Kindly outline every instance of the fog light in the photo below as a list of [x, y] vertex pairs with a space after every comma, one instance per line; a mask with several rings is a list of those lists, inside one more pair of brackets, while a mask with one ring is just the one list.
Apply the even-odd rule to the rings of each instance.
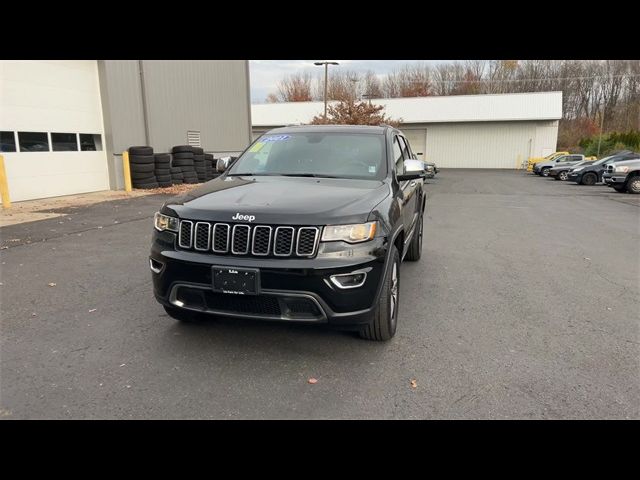
[[341, 289], [347, 289], [356, 288], [361, 286], [365, 283], [367, 275], [366, 272], [353, 272], [348, 274], [341, 274], [331, 275], [330, 278], [331, 282], [336, 286]]
[[161, 272], [164, 265], [162, 263], [150, 258], [149, 261], [151, 271], [157, 274]]

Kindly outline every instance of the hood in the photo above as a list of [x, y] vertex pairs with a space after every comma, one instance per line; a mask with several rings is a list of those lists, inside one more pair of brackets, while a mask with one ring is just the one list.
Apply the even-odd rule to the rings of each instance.
[[163, 212], [176, 214], [180, 217], [195, 220], [226, 222], [247, 222], [245, 218], [232, 218], [238, 215], [253, 217], [252, 224], [322, 225], [336, 223], [356, 223], [365, 222], [373, 207], [379, 203], [390, 194], [390, 187], [387, 183], [377, 180], [365, 180], [264, 176], [247, 177], [233, 176], [223, 176], [202, 185], [187, 194], [168, 200], [163, 207]]

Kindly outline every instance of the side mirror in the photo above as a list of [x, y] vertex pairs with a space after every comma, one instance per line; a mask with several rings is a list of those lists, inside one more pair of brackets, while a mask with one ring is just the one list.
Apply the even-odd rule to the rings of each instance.
[[222, 157], [217, 160], [216, 166], [216, 170], [221, 173], [225, 171], [228, 167], [231, 162], [231, 157]]
[[423, 161], [414, 159], [404, 160], [404, 169], [405, 173], [402, 175], [398, 175], [398, 180], [400, 181], [413, 180], [425, 177], [425, 171], [426, 167]]

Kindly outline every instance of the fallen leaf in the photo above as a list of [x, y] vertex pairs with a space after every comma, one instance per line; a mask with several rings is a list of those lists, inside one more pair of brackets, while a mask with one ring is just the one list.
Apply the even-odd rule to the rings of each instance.
[[11, 239], [8, 241], [13, 242], [18, 242], [22, 239], [16, 238], [15, 239]]
[[412, 388], [417, 388], [417, 381], [415, 379], [411, 379], [410, 383]]
[[3, 249], [7, 249], [10, 247], [6, 246], [2, 246], [1, 248], [0, 246], [0, 249], [5, 250]]
[[611, 307], [607, 307], [607, 310], [610, 311], [613, 309]]
[[94, 309], [90, 309], [89, 312], [90, 313], [92, 313], [96, 311], [97, 310], [95, 307]]
[[125, 363], [124, 363], [119, 366], [122, 367], [126, 365]]
[[592, 260], [588, 257], [584, 257], [584, 260], [590, 260], [588, 261]]
[[37, 315], [38, 314], [34, 312], [30, 315], [32, 315], [32, 317], [36, 317]]
[[312, 377], [313, 378], [309, 378], [308, 381], [309, 384], [315, 384], [319, 381], [317, 379]]
[[47, 286], [51, 287], [55, 287], [57, 284], [52, 282], [47, 284], [49, 285]]

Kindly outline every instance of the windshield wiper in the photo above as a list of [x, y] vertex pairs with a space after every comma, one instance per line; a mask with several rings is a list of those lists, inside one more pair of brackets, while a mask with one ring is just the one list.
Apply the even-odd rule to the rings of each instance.
[[277, 174], [267, 173], [252, 173], [246, 172], [248, 173], [229, 173], [228, 176], [266, 176], [275, 175]]
[[293, 177], [303, 177], [324, 178], [341, 178], [333, 175], [320, 174], [310, 173], [293, 173], [289, 174], [283, 173], [279, 175]]

